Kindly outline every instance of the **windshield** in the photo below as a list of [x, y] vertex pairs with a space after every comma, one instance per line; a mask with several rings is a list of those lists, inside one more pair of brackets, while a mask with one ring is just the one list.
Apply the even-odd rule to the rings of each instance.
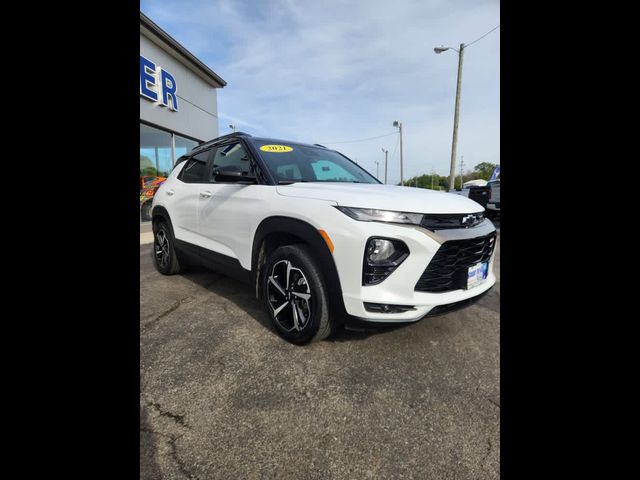
[[276, 144], [256, 141], [255, 144], [270, 171], [280, 183], [307, 182], [378, 183], [375, 178], [359, 166], [337, 152], [318, 147], [311, 147], [293, 144]]

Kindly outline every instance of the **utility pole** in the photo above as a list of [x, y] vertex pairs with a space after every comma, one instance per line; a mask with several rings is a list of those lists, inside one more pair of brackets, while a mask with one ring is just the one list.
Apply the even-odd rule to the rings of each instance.
[[382, 150], [384, 152], [385, 156], [385, 177], [384, 184], [387, 184], [387, 170], [388, 164], [387, 166], [388, 154], [388, 150], [385, 150], [383, 147]]
[[452, 145], [451, 161], [450, 180], [450, 189], [455, 189], [454, 183], [455, 177], [455, 163], [457, 146], [458, 128], [460, 104], [462, 71], [464, 48], [464, 44], [460, 44], [458, 68], [455, 106], [454, 123]]
[[[458, 51], [451, 47], [440, 46], [433, 49], [436, 54], [440, 54], [451, 49], [457, 52], [459, 56], [457, 78], [457, 82], [455, 108], [454, 123], [451, 158], [451, 165], [449, 183], [449, 190], [454, 189], [455, 173], [455, 165], [457, 141], [458, 126], [460, 102], [461, 90], [461, 83], [463, 59], [465, 44], [461, 43]], [[501, 26], [497, 25], [496, 27], [470, 43], [466, 46], [471, 46], [491, 33]]]
[[[455, 165], [457, 145], [458, 129], [460, 105], [461, 90], [462, 72], [464, 50], [465, 46], [464, 44], [460, 44], [459, 50], [451, 49], [458, 52], [459, 56], [457, 76], [457, 81], [455, 105], [453, 134], [451, 156], [449, 186], [449, 190], [455, 189]], [[439, 54], [450, 49], [450, 47], [436, 47], [434, 50], [436, 54]]]
[[376, 178], [380, 179], [379, 178], [379, 161], [375, 161], [376, 165]]
[[400, 140], [400, 167], [401, 185], [404, 186], [403, 173], [403, 136], [402, 123], [397, 121], [393, 121], [393, 126], [399, 128]]
[[433, 191], [434, 187], [434, 178], [435, 174], [433, 166], [432, 167], [431, 175], [432, 179], [431, 184], [431, 188]]

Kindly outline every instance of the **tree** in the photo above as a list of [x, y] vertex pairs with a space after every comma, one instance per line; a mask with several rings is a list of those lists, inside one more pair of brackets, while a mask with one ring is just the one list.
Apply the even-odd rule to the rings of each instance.
[[[472, 180], [482, 179], [488, 181], [497, 165], [489, 162], [483, 162], [478, 164], [477, 164], [471, 172], [465, 172], [463, 176], [463, 183]], [[424, 174], [405, 180], [405, 186], [432, 189], [432, 175], [428, 174]], [[435, 174], [433, 176], [433, 189], [448, 191], [448, 177]], [[459, 174], [456, 177], [456, 188], [459, 188], [460, 179]]]
[[153, 162], [150, 158], [146, 156], [140, 155], [140, 176], [157, 176], [157, 170]]
[[476, 165], [474, 168], [475, 179], [481, 179], [488, 180], [491, 176], [497, 165], [489, 162], [483, 162]]
[[[431, 189], [433, 184], [433, 190], [446, 190], [447, 183], [448, 181], [448, 177], [443, 177], [437, 174], [433, 175], [433, 183], [432, 181], [432, 175], [428, 174], [425, 174], [414, 177], [405, 180], [405, 186], [412, 187]], [[396, 184], [400, 186], [400, 183]]]

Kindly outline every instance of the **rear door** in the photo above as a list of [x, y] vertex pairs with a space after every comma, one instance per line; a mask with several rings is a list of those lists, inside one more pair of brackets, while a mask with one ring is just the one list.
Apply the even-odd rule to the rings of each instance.
[[174, 229], [175, 238], [195, 245], [203, 246], [198, 233], [198, 214], [199, 200], [202, 192], [207, 186], [207, 170], [208, 160], [212, 151], [208, 149], [187, 159], [175, 182], [163, 192], [171, 198], [166, 200], [170, 205], [169, 211]]

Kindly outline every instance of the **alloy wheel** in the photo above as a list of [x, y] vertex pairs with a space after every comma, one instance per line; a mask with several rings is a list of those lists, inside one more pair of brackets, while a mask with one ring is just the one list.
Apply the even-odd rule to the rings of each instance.
[[164, 229], [160, 229], [156, 234], [155, 238], [154, 247], [156, 258], [158, 264], [161, 268], [165, 268], [168, 264], [169, 260], [169, 241], [167, 237], [166, 233]]
[[275, 321], [287, 332], [303, 330], [309, 323], [311, 316], [311, 294], [309, 285], [306, 277], [300, 268], [294, 267], [289, 260], [280, 260], [274, 264], [267, 280], [267, 289], [268, 301]]

